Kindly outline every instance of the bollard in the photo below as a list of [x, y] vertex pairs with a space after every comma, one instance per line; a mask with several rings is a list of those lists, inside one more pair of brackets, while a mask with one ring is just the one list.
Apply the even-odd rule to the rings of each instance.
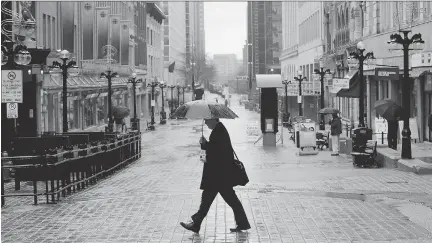
[[381, 138], [382, 141], [382, 144], [384, 144], [384, 132], [381, 133], [382, 137], [381, 136], [382, 140]]
[[298, 131], [296, 131], [296, 142], [297, 148], [300, 148], [300, 135], [299, 137], [300, 132]]

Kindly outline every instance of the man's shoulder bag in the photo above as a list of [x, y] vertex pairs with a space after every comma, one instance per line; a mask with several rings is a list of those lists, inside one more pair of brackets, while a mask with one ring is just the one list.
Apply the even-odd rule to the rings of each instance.
[[239, 185], [240, 186], [245, 186], [249, 181], [244, 165], [238, 158], [235, 152], [236, 151], [233, 151], [235, 156], [233, 170], [234, 187], [235, 186]]

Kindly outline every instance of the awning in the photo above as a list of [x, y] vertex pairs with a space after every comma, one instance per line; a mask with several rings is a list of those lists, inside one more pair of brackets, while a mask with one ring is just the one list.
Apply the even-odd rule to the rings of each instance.
[[343, 78], [349, 79], [349, 88], [347, 89], [341, 89], [337, 94], [338, 97], [358, 98], [360, 97], [360, 81], [358, 76], [358, 70], [351, 70], [353, 71], [349, 71], [349, 73]]

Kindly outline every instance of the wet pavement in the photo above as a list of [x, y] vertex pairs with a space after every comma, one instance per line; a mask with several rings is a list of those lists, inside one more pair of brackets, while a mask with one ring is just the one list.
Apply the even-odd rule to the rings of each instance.
[[[240, 119], [223, 121], [230, 133], [234, 148], [241, 161], [245, 164], [250, 180], [246, 187], [235, 187], [248, 216], [252, 229], [242, 233], [230, 233], [229, 228], [235, 225], [232, 211], [219, 195], [214, 202], [199, 234], [186, 231], [179, 225], [179, 221], [188, 221], [198, 208], [201, 194], [199, 188], [202, 172], [202, 164], [199, 159], [200, 151], [198, 143], [202, 121], [168, 121], [167, 125], [158, 125], [155, 132], [146, 132], [143, 136], [143, 158], [125, 169], [89, 188], [66, 198], [56, 205], [32, 205], [23, 201], [7, 204], [2, 210], [2, 242], [210, 242], [402, 242], [432, 242], [432, 234], [427, 216], [432, 204], [432, 176], [422, 176], [390, 169], [361, 169], [352, 167], [352, 160], [344, 156], [332, 157], [328, 150], [312, 156], [296, 156], [297, 151], [286, 129], [284, 133], [284, 144], [279, 144], [274, 148], [264, 148], [259, 141], [255, 146], [246, 135], [246, 124], [259, 118], [257, 113], [245, 110], [234, 98], [230, 107], [239, 115]], [[211, 132], [204, 126], [204, 134], [207, 138]], [[214, 99], [213, 95], [206, 94], [208, 99]], [[423, 215], [427, 219], [422, 219], [415, 215]]]

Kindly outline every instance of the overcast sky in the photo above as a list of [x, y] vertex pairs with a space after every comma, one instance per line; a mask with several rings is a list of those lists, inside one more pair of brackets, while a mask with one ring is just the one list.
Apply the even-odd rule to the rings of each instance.
[[213, 56], [213, 54], [236, 54], [238, 59], [242, 59], [242, 49], [247, 38], [247, 2], [205, 2], [204, 5], [205, 29], [205, 38], [206, 52]]

